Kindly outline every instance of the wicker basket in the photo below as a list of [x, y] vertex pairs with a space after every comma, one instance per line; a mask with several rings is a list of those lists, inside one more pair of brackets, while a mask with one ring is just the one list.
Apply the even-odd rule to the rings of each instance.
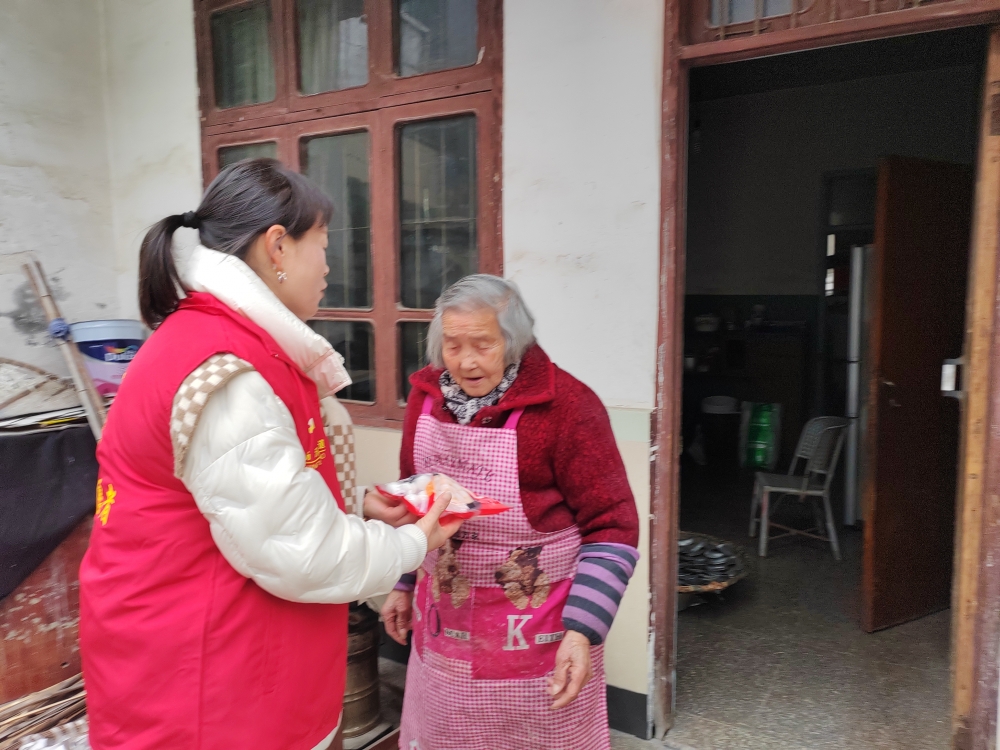
[[747, 576], [749, 571], [750, 558], [743, 547], [732, 542], [703, 534], [682, 531], [679, 538], [694, 538], [716, 545], [724, 543], [730, 544], [735, 550], [736, 555], [742, 564], [742, 571], [724, 581], [715, 581], [702, 585], [678, 585], [677, 589], [679, 593], [688, 593], [692, 594], [705, 593], [717, 593], [722, 591]]
[[[82, 676], [78, 675], [49, 688], [28, 695], [0, 706], [0, 750], [13, 750], [20, 747], [23, 740], [38, 734], [63, 726], [67, 726], [83, 717], [87, 711]], [[85, 733], [85, 725], [81, 722], [78, 728]]]

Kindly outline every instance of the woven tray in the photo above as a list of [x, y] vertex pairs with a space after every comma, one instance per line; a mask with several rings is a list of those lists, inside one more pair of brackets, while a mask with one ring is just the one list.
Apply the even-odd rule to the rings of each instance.
[[717, 593], [722, 591], [747, 576], [749, 572], [749, 565], [750, 559], [745, 549], [740, 545], [718, 538], [703, 534], [680, 531], [680, 538], [696, 538], [714, 544], [728, 543], [735, 549], [736, 555], [742, 564], [742, 571], [729, 579], [722, 581], [715, 581], [702, 585], [678, 585], [676, 590], [680, 593]]

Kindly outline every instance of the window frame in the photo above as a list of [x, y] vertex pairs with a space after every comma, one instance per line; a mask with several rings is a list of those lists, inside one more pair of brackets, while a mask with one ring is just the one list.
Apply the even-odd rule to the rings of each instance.
[[275, 11], [275, 6], [282, 0], [263, 0], [269, 3], [271, 10], [270, 39], [275, 79], [275, 97], [272, 101], [223, 109], [217, 107], [213, 73], [214, 69], [214, 55], [211, 30], [211, 18], [215, 13], [253, 4], [262, 0], [195, 0], [195, 27], [197, 70], [197, 78], [199, 86], [199, 103], [202, 125], [212, 125], [227, 122], [240, 122], [250, 118], [278, 114], [285, 110], [288, 96], [288, 82], [285, 67], [282, 62], [288, 54], [285, 48], [285, 14]]
[[[718, 30], [722, 29], [731, 34], [755, 30], [759, 33], [761, 24], [766, 24], [776, 19], [789, 19], [793, 16], [810, 11], [815, 0], [799, 0], [799, 3], [791, 1], [789, 12], [765, 15], [762, 2], [755, 4], [754, 17], [746, 21], [733, 22], [729, 18], [729, 0], [708, 0], [708, 17], [706, 24], [709, 29]], [[713, 3], [719, 2], [720, 8], [720, 19], [718, 23], [712, 23]]]
[[[757, 44], [746, 38], [783, 33], [786, 39], [796, 38], [795, 49], [803, 48], [802, 39], [813, 38], [807, 28], [817, 26], [834, 35], [862, 33], [866, 30], [889, 24], [884, 19], [888, 16], [900, 24], [900, 33], [919, 33], [934, 28], [946, 28], [948, 24], [940, 24], [936, 19], [947, 16], [956, 26], [973, 23], [962, 18], [968, 14], [978, 11], [987, 17], [996, 0], [864, 0], [793, 0], [791, 13], [778, 16], [764, 17], [758, 16], [752, 21], [714, 26], [710, 23], [712, 0], [692, 0], [680, 4], [679, 40], [682, 59], [699, 59], [701, 65], [735, 61], [744, 51]], [[725, 40], [739, 48], [739, 52], [724, 57], [716, 50], [714, 60], [696, 46]], [[974, 23], [993, 23], [997, 19], [985, 17]], [[847, 24], [839, 29], [832, 27], [834, 23]]]
[[256, 0], [195, 0], [196, 38], [201, 124], [215, 134], [229, 127], [244, 128], [249, 120], [260, 120], [260, 126], [283, 124], [339, 114], [350, 114], [403, 104], [435, 100], [454, 95], [499, 90], [502, 64], [502, 0], [477, 0], [477, 44], [481, 58], [471, 65], [404, 77], [398, 76], [395, 43], [397, 33], [393, 21], [396, 0], [363, 0], [369, 33], [368, 62], [368, 83], [362, 86], [304, 96], [299, 92], [300, 66], [298, 54], [297, 6], [295, 0], [269, 0], [271, 9], [271, 40], [274, 59], [276, 95], [272, 102], [220, 109], [216, 105], [213, 71], [214, 64], [211, 37], [211, 14], [249, 4]]
[[477, 154], [477, 247], [480, 272], [502, 275], [501, 166], [501, 0], [477, 0], [480, 59], [475, 65], [405, 77], [395, 75], [395, 31], [388, 32], [396, 3], [365, 0], [369, 34], [369, 84], [359, 87], [309, 96], [297, 96], [298, 69], [296, 0], [271, 0], [272, 27], [284, 33], [280, 59], [274, 41], [276, 86], [284, 101], [223, 110], [215, 110], [211, 58], [210, 14], [247, 3], [252, 0], [195, 0], [198, 30], [198, 74], [201, 87], [203, 176], [206, 186], [218, 172], [220, 148], [269, 141], [277, 142], [277, 158], [296, 171], [302, 170], [302, 142], [309, 138], [368, 130], [371, 226], [372, 302], [371, 308], [322, 308], [314, 319], [371, 323], [374, 335], [375, 402], [344, 401], [356, 424], [398, 428], [405, 412], [400, 322], [430, 322], [433, 310], [403, 308], [400, 302], [400, 128], [406, 124], [471, 114], [476, 117]]

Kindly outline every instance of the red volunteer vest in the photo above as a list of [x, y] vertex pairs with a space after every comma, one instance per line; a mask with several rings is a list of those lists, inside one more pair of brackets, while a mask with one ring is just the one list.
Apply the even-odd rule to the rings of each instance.
[[80, 642], [87, 693], [92, 748], [212, 750], [218, 748], [310, 750], [332, 732], [339, 720], [346, 681], [347, 605], [293, 603], [274, 597], [237, 572], [220, 553], [191, 494], [174, 474], [169, 425], [173, 397], [186, 376], [213, 353], [230, 352], [251, 363], [290, 410], [310, 465], [322, 475], [343, 509], [333, 458], [326, 445], [316, 386], [265, 331], [206, 293], [194, 293], [153, 334], [133, 360], [110, 413], [97, 453], [100, 468], [97, 495], [98, 506], [91, 543], [80, 570]]

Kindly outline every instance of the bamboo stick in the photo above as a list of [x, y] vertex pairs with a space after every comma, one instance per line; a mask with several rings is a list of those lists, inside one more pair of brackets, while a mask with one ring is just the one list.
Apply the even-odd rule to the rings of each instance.
[[[83, 361], [80, 353], [70, 337], [56, 339], [69, 369], [95, 439], [100, 441], [106, 416], [102, 397], [97, 391]], [[48, 286], [39, 262], [32, 259], [21, 266], [41, 304], [49, 324], [62, 316]]]

